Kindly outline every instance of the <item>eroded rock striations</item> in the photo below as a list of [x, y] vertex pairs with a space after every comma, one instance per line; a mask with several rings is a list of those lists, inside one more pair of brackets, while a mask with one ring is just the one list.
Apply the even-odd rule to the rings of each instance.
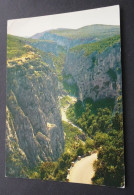
[[[115, 98], [119, 96], [121, 91], [122, 86], [121, 79], [121, 66], [120, 43], [120, 35], [119, 37], [120, 31], [119, 26], [105, 25], [92, 25], [86, 26], [75, 30], [73, 29], [60, 29], [52, 30], [34, 35], [31, 39], [47, 40], [51, 40], [55, 42], [59, 45], [65, 46], [66, 50], [66, 59], [64, 64], [63, 77], [63, 85], [68, 91], [71, 95], [75, 95], [77, 97], [82, 101], [90, 96], [93, 100], [102, 99], [108, 97]], [[91, 52], [87, 53], [86, 54], [86, 50]]]
[[19, 61], [15, 60], [8, 60], [7, 77], [7, 114], [6, 147], [6, 162], [7, 160], [6, 169], [7, 169], [6, 174], [9, 176], [25, 176], [22, 170], [22, 167], [26, 167], [28, 166], [33, 167], [42, 161], [57, 160], [58, 158], [64, 150], [64, 135], [62, 125], [58, 99], [58, 79], [54, 69], [50, 69], [50, 68], [45, 62], [41, 61], [40, 56], [35, 55], [37, 56], [33, 59], [26, 58], [26, 60]]
[[110, 47], [108, 47], [101, 53], [100, 53], [96, 51], [87, 56], [85, 55], [83, 49], [79, 52], [73, 52], [69, 51], [67, 55], [66, 60], [64, 67], [65, 81], [67, 85], [76, 85], [78, 89], [78, 95], [80, 100], [82, 101], [87, 98], [89, 97], [93, 99], [93, 100], [102, 99], [106, 97], [110, 97], [113, 98], [117, 97], [120, 93], [122, 87], [121, 78], [121, 68], [120, 47], [120, 43], [117, 43]]

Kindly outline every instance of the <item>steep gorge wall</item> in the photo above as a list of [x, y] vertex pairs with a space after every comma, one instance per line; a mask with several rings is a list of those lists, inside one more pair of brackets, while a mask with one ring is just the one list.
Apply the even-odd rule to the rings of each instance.
[[[53, 41], [53, 39], [48, 40], [50, 41], [46, 40], [41, 40], [31, 41], [27, 41], [29, 45], [30, 44], [33, 48], [34, 47], [48, 53], [53, 53], [51, 54], [57, 55], [61, 52], [64, 51], [66, 51], [66, 47], [62, 47], [64, 46], [64, 44], [59, 44], [59, 41], [55, 42], [57, 41]], [[62, 43], [62, 39], [61, 42]]]
[[[80, 39], [76, 40], [69, 40], [68, 44], [59, 35], [57, 40], [57, 35], [54, 35], [54, 36], [50, 33], [45, 33], [43, 38], [49, 38], [53, 39], [59, 44], [63, 43], [62, 44], [67, 46], [68, 50], [65, 51], [66, 55], [66, 59], [64, 65], [63, 76], [64, 80], [63, 81], [64, 87], [68, 90], [71, 95], [73, 95], [77, 96], [80, 100], [84, 100], [84, 99], [89, 97], [93, 99], [93, 100], [102, 99], [107, 97], [116, 98], [120, 93], [122, 87], [121, 78], [121, 61], [120, 46], [120, 42], [114, 44], [114, 45], [110, 46], [110, 45], [106, 47], [106, 48], [103, 52], [99, 53], [100, 52], [95, 51], [89, 55], [85, 55], [84, 50], [84, 49], [80, 51], [74, 52], [69, 49], [70, 48], [75, 45], [74, 41], [78, 42], [77, 43], [76, 45], [82, 43]], [[88, 39], [84, 39], [86, 44], [82, 44], [84, 45], [88, 44]], [[47, 36], [47, 34], [51, 34], [51, 36]], [[40, 49], [44, 51], [44, 49], [40, 47]], [[67, 38], [65, 37], [65, 39], [69, 39]], [[40, 46], [40, 42], [38, 43]], [[33, 46], [36, 47], [36, 45]]]
[[92, 98], [94, 100], [110, 97], [114, 98], [118, 96], [120, 92], [122, 86], [121, 79], [121, 62], [120, 47], [120, 43], [115, 43], [112, 47], [108, 47], [101, 53], [100, 53], [96, 51], [91, 54], [87, 56], [84, 53], [84, 49], [79, 52], [73, 52], [69, 51], [67, 54], [66, 61], [64, 67], [64, 75], [65, 73], [66, 77], [64, 80], [68, 85], [72, 83], [76, 85], [78, 87], [79, 95], [78, 95], [80, 100], [83, 100], [88, 97]]
[[[32, 43], [33, 46], [37, 48], [37, 47], [42, 50], [47, 51], [48, 51], [48, 46], [47, 48], [45, 45], [51, 46], [50, 47], [50, 50], [49, 51], [52, 51], [51, 47], [52, 45], [53, 47], [53, 52], [57, 54], [57, 52], [61, 46], [62, 49], [62, 46], [65, 50], [69, 50], [68, 49], [77, 45], [89, 43], [96, 42], [96, 38], [93, 37], [79, 38], [76, 37], [76, 38], [67, 37], [54, 34], [49, 32], [45, 32], [41, 37], [41, 33], [40, 36], [38, 34], [31, 37], [33, 39], [39, 39], [39, 41], [39, 42]], [[43, 42], [40, 41], [41, 40], [45, 40], [53, 42], [51, 44], [51, 45], [50, 44], [46, 42], [44, 46], [43, 46]], [[55, 47], [56, 45], [57, 43], [57, 48]], [[54, 50], [55, 48], [58, 50]]]
[[[64, 135], [62, 127], [61, 117], [60, 112], [58, 98], [58, 80], [54, 70], [50, 69], [47, 64], [43, 62], [38, 59], [34, 59], [24, 63], [20, 65], [16, 62], [8, 65], [7, 72], [7, 122], [6, 141], [7, 171], [7, 175], [11, 176], [14, 175], [20, 175], [19, 171], [21, 167], [19, 168], [16, 163], [23, 166], [29, 166], [33, 167], [38, 163], [42, 161], [51, 160], [56, 160], [60, 156], [64, 149]], [[13, 166], [14, 162], [16, 166]]]

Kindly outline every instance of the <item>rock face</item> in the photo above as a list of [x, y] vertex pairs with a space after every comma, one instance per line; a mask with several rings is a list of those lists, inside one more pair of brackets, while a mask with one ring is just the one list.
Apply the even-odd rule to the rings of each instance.
[[[61, 46], [65, 47], [67, 49], [76, 45], [87, 43], [91, 43], [95, 41], [95, 38], [87, 38], [83, 39], [75, 38], [77, 39], [72, 39], [68, 37], [60, 36], [59, 35], [48, 32], [44, 32], [46, 33], [42, 34], [42, 36], [40, 35], [41, 36], [37, 35], [33, 36], [32, 39], [34, 39], [38, 38], [42, 40], [47, 40], [54, 41], [54, 43], [57, 43], [58, 47]], [[33, 46], [36, 46], [37, 42], [36, 44], [33, 44]], [[43, 50], [43, 46], [42, 49], [40, 46], [41, 50]], [[41, 42], [38, 43], [41, 45]], [[44, 48], [45, 50], [46, 52], [46, 48]]]
[[[85, 45], [91, 45], [89, 44], [100, 42], [115, 36], [119, 35], [120, 31], [119, 26], [103, 25], [90, 25], [76, 30], [72, 29], [60, 29], [52, 30], [47, 32], [39, 33], [30, 38], [34, 39], [45, 40], [50, 40], [55, 42], [59, 45], [65, 46], [66, 50], [66, 59], [64, 65], [63, 75], [64, 81], [63, 79], [63, 84], [70, 94], [76, 96], [82, 101], [90, 96], [93, 100], [102, 99], [108, 97], [114, 98], [119, 95], [122, 87], [121, 78], [121, 69], [120, 40], [111, 46], [112, 42], [108, 42], [107, 46], [102, 53], [96, 50], [92, 52], [88, 55], [85, 55], [84, 51], [84, 47], [88, 47]], [[83, 47], [80, 51], [74, 52], [70, 49], [79, 46]], [[105, 43], [102, 43], [102, 48]]]
[[68, 47], [70, 45], [71, 41], [69, 38], [65, 37], [50, 33], [51, 32], [44, 32], [46, 33], [37, 34], [31, 37], [32, 39], [36, 39], [47, 40], [53, 41], [57, 43], [59, 45]]
[[[11, 113], [9, 111], [7, 107], [6, 110], [6, 119], [7, 117], [6, 124], [6, 175], [11, 176], [15, 175], [17, 177], [24, 176], [24, 175], [21, 171], [22, 166], [26, 166], [28, 165], [28, 161], [26, 155], [20, 147], [19, 145], [19, 141], [14, 126]], [[19, 164], [19, 166], [16, 165]]]
[[59, 107], [58, 96], [58, 79], [54, 69], [50, 69], [48, 65], [40, 60], [42, 59], [38, 56], [34, 59], [28, 59], [20, 64], [15, 60], [11, 62], [9, 60], [7, 71], [7, 122], [6, 141], [7, 171], [7, 175], [11, 176], [20, 175], [20, 165], [17, 169], [17, 162], [23, 166], [27, 165], [32, 167], [38, 164], [40, 161], [55, 160], [60, 156], [64, 149], [64, 135], [62, 127], [61, 116]]
[[[30, 42], [27, 43], [34, 47], [39, 49], [48, 53], [54, 53], [52, 54], [57, 55], [61, 52], [65, 50], [65, 47], [61, 46], [65, 44], [58, 44], [60, 43], [57, 41], [53, 41], [53, 39], [49, 40], [51, 41], [41, 40], [37, 40]], [[60, 40], [61, 42], [62, 43], [62, 40]]]
[[66, 76], [65, 80], [66, 84], [70, 85], [71, 84], [75, 84], [78, 88], [78, 96], [81, 101], [82, 101], [86, 98], [90, 97], [94, 100], [101, 99], [107, 97], [111, 97], [113, 98], [118, 96], [120, 92], [121, 86], [122, 88], [121, 79], [121, 68], [120, 47], [120, 43], [115, 43], [112, 47], [108, 47], [106, 50], [101, 53], [97, 52], [96, 51], [91, 54], [87, 56], [84, 55], [84, 51], [78, 52], [68, 52], [66, 59], [66, 61], [64, 67], [64, 73]]

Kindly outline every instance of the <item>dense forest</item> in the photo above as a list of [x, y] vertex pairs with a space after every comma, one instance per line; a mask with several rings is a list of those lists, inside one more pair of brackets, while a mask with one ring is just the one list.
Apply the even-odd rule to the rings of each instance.
[[60, 181], [67, 181], [68, 171], [72, 166], [72, 162], [77, 162], [79, 156], [83, 158], [94, 153], [98, 154], [93, 166], [95, 174], [92, 179], [92, 184], [115, 186], [119, 187], [124, 186], [124, 157], [123, 124], [122, 92], [121, 71], [119, 26], [97, 25], [91, 25], [76, 30], [70, 29], [58, 29], [36, 34], [30, 38], [23, 38], [7, 35], [7, 92], [6, 145], [6, 175], [10, 177], [23, 177], [32, 179], [36, 179]]

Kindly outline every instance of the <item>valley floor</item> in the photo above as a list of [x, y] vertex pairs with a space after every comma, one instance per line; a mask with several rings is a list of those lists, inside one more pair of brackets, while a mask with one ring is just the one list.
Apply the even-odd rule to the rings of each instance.
[[[69, 173], [67, 177], [69, 180], [69, 182], [79, 183], [88, 184], [92, 184], [92, 177], [94, 176], [95, 172], [93, 166], [94, 163], [97, 159], [97, 153], [95, 153], [88, 156], [87, 156], [83, 158], [79, 161], [75, 161], [77, 162], [73, 165], [75, 166], [71, 168], [70, 175]], [[75, 125], [67, 118], [66, 113], [66, 112], [70, 105], [76, 102], [77, 100], [77, 98], [70, 96], [69, 96], [71, 99], [71, 103], [67, 103], [69, 104], [61, 108], [61, 112], [62, 120], [72, 125], [73, 127], [77, 127], [80, 131], [84, 131], [82, 129]]]
[[66, 112], [70, 105], [76, 103], [77, 102], [77, 98], [76, 98], [72, 96], [67, 95], [71, 98], [71, 101], [72, 99], [71, 103], [67, 103], [69, 104], [61, 108], [61, 111], [62, 121], [64, 121], [70, 124], [74, 127], [77, 127], [80, 131], [84, 131], [82, 129], [74, 124], [70, 121], [68, 119], [66, 115]]

